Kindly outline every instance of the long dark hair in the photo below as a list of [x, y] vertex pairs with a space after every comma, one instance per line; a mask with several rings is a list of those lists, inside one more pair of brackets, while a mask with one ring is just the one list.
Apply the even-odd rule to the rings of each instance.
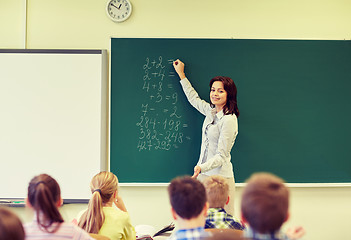
[[[219, 81], [223, 83], [224, 89], [227, 93], [227, 101], [223, 109], [224, 114], [228, 115], [231, 114], [235, 114], [238, 118], [240, 113], [237, 104], [237, 90], [236, 86], [234, 82], [231, 78], [223, 76], [219, 76], [212, 78], [209, 85], [211, 90], [212, 85], [215, 81]], [[211, 106], [214, 107], [214, 106], [211, 102]]]
[[59, 211], [57, 206], [57, 202], [61, 199], [61, 193], [60, 188], [56, 180], [50, 176], [46, 174], [42, 174], [34, 177], [30, 182], [28, 188], [28, 200], [31, 205], [34, 209], [36, 213], [37, 221], [40, 228], [46, 232], [52, 233], [57, 231], [59, 225], [51, 231], [49, 230], [50, 226], [54, 223], [61, 223], [64, 221]]

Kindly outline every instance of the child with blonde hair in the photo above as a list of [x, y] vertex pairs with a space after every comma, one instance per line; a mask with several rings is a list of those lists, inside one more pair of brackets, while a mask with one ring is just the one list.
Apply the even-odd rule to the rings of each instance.
[[206, 220], [205, 228], [232, 229], [243, 230], [244, 228], [237, 219], [232, 216], [233, 215], [228, 214], [224, 208], [226, 204], [228, 204], [230, 200], [229, 191], [229, 186], [225, 178], [218, 175], [211, 175], [204, 181], [204, 185], [206, 190], [208, 203], [209, 203], [209, 207]]
[[[130, 218], [123, 201], [121, 197], [118, 193], [118, 177], [111, 172], [104, 171], [99, 173], [92, 178], [90, 185], [92, 196], [89, 202], [87, 210], [83, 213], [79, 219], [78, 225], [89, 233], [99, 234], [108, 237], [112, 240], [135, 240], [136, 236], [134, 228], [131, 223]], [[117, 207], [116, 209], [113, 205]]]

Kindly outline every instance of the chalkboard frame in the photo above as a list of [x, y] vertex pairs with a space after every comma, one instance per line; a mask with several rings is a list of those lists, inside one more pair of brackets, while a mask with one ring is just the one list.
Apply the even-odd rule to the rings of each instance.
[[[307, 42], [310, 44], [318, 43], [319, 44], [323, 42], [327, 44], [332, 44], [338, 42], [350, 46], [351, 41], [341, 40], [289, 40], [283, 39], [285, 40], [266, 39], [262, 40], [256, 39], [226, 39], [224, 40], [244, 41], [260, 41], [267, 42], [271, 41], [280, 42]], [[295, 186], [299, 187], [303, 185], [304, 186], [312, 186], [310, 187], [317, 186], [350, 186], [351, 179], [345, 182], [322, 181], [314, 182], [305, 181], [301, 182], [288, 181], [291, 186]], [[138, 39], [142, 41], [151, 39], [160, 40], [201, 40], [222, 40], [224, 39], [211, 39], [191, 38], [118, 38], [121, 39], [127, 39], [134, 40]], [[158, 183], [140, 182], [135, 182], [129, 181], [131, 182], [121, 183], [127, 186], [134, 186], [132, 185], [141, 186], [147, 185], [154, 186], [161, 186], [168, 183], [161, 183], [163, 182]], [[240, 138], [240, 117], [239, 120], [239, 133], [238, 137]], [[112, 39], [111, 40], [111, 53], [113, 48]], [[240, 180], [239, 185], [244, 181]], [[111, 62], [111, 64], [111, 70], [113, 67]], [[112, 82], [112, 75], [111, 80]], [[113, 55], [113, 53], [110, 54]]]

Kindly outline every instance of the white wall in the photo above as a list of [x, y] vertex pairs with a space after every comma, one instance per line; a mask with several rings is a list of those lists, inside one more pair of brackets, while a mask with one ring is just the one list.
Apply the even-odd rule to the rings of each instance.
[[[351, 39], [351, 0], [247, 0], [243, 1], [235, 0], [222, 0], [218, 1], [208, 0], [179, 0], [175, 1], [163, 0], [131, 0], [134, 10], [130, 19], [123, 23], [115, 23], [109, 20], [105, 12], [106, 0], [28, 0], [27, 21], [27, 47], [45, 49], [60, 48], [103, 49], [110, 49], [110, 37], [199, 37], [219, 38], [232, 37], [236, 38], [303, 39]], [[307, 229], [306, 239], [351, 239], [350, 225], [351, 209], [351, 187], [342, 188], [291, 188], [291, 218], [285, 226], [301, 224]], [[149, 224], [161, 227], [171, 221], [166, 187], [121, 187], [121, 191], [131, 215], [134, 224]], [[24, 0], [0, 0], [0, 48], [22, 48], [24, 44]], [[67, 205], [62, 208], [62, 212], [66, 220], [71, 220], [85, 205]], [[26, 222], [31, 218], [28, 210], [15, 209]], [[239, 217], [239, 204], [242, 188], [237, 188], [236, 210]]]

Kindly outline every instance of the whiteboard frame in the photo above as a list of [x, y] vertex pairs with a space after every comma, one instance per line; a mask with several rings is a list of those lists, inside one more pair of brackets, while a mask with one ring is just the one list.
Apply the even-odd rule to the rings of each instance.
[[[69, 54], [72, 55], [91, 55], [96, 56], [101, 59], [98, 61], [100, 65], [96, 68], [101, 70], [95, 73], [100, 74], [98, 83], [100, 91], [97, 96], [101, 99], [96, 103], [99, 107], [100, 116], [98, 117], [99, 121], [100, 128], [98, 132], [99, 136], [98, 143], [98, 151], [99, 157], [97, 166], [98, 168], [96, 173], [107, 169], [108, 139], [108, 104], [108, 67], [107, 50], [95, 49], [0, 49], [0, 54], [27, 54], [36, 55], [34, 54], [61, 55]], [[87, 203], [88, 199], [87, 196], [83, 198], [64, 198], [65, 196], [63, 194], [64, 203]], [[13, 199], [12, 196], [8, 196], [8, 198], [1, 197], [0, 199]], [[81, 187], [85, 187], [89, 190], [89, 182], [87, 182], [86, 185]], [[72, 179], [69, 181], [74, 181], [74, 176], [68, 176]], [[98, 129], [98, 125], [94, 125], [97, 127], [96, 130]], [[61, 180], [57, 178], [58, 182]], [[29, 183], [25, 183], [26, 186]]]

